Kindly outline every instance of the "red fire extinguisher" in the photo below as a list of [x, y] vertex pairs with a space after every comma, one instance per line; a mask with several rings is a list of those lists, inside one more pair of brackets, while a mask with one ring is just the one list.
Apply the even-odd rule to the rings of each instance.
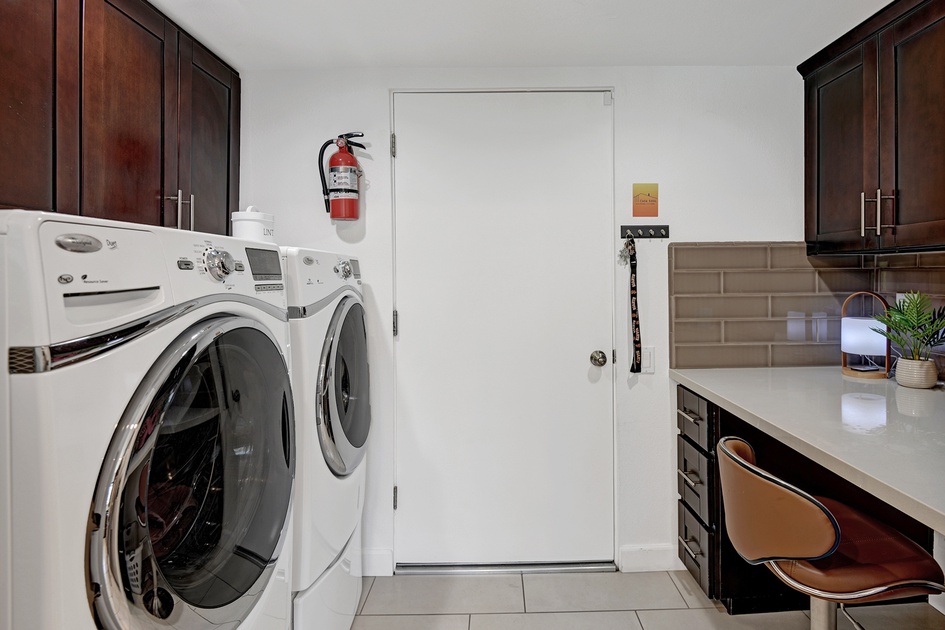
[[[349, 148], [354, 147], [365, 149], [365, 146], [350, 139], [364, 137], [362, 132], [351, 132], [340, 135], [336, 138], [325, 142], [320, 149], [318, 160], [323, 196], [325, 201], [326, 211], [330, 213], [331, 218], [337, 220], [355, 220], [359, 218], [359, 200], [360, 180], [363, 171]], [[324, 168], [324, 153], [330, 144], [336, 144], [339, 150], [329, 158], [329, 172], [327, 181]]]

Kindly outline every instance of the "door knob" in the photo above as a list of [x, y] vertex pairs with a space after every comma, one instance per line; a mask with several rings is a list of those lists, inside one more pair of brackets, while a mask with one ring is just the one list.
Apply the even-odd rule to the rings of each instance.
[[607, 357], [605, 352], [598, 350], [591, 352], [590, 358], [590, 362], [597, 367], [601, 367], [607, 364]]

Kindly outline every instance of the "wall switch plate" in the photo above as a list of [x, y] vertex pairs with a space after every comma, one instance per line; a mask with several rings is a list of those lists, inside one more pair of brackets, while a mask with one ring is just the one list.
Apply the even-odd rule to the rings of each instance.
[[641, 358], [641, 373], [652, 374], [655, 372], [655, 348], [651, 346], [642, 347]]

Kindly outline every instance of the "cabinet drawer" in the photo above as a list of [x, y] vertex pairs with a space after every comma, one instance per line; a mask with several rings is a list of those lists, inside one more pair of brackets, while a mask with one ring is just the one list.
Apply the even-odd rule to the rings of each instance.
[[677, 439], [677, 488], [680, 497], [698, 516], [704, 523], [711, 524], [709, 499], [714, 479], [714, 468], [713, 463], [683, 436], [679, 435]]
[[710, 580], [710, 564], [711, 552], [715, 534], [707, 530], [687, 508], [683, 502], [679, 500], [678, 507], [678, 556], [706, 594], [712, 596]]
[[709, 405], [707, 401], [693, 392], [681, 386], [677, 386], [677, 425], [681, 434], [685, 435], [696, 444], [706, 451], [711, 452], [714, 448], [714, 438], [709, 415]]

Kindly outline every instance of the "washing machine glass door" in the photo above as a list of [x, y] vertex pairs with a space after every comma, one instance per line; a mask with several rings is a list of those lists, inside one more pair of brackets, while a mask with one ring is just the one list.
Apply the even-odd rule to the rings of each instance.
[[164, 627], [200, 629], [243, 620], [261, 594], [280, 551], [290, 504], [294, 470], [294, 423], [290, 384], [284, 357], [267, 329], [253, 319], [227, 316], [205, 320], [191, 327], [166, 350], [142, 382], [119, 423], [103, 466], [92, 509], [89, 537], [90, 585], [94, 612], [101, 626], [110, 630]]
[[320, 445], [326, 461], [333, 473], [338, 476], [348, 476], [363, 459], [370, 427], [369, 382], [364, 311], [359, 299], [348, 296], [340, 301], [333, 315], [322, 351], [318, 377], [316, 403], [316, 420]]

